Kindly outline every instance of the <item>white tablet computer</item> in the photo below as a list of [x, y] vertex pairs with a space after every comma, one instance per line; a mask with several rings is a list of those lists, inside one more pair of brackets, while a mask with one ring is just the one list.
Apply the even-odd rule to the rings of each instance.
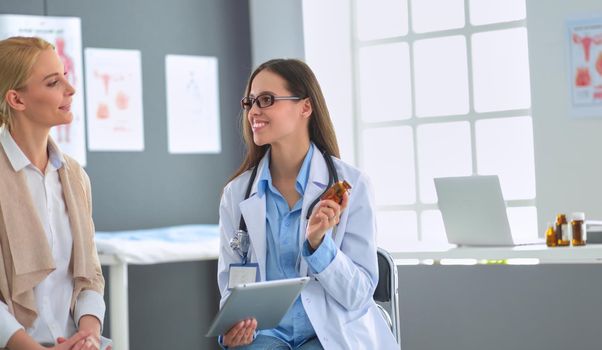
[[207, 332], [206, 337], [210, 337], [222, 335], [237, 323], [245, 319], [254, 318], [258, 321], [257, 330], [275, 328], [292, 305], [310, 279], [308, 276], [298, 278], [242, 284], [232, 288], [231, 293], [214, 319], [211, 326]]

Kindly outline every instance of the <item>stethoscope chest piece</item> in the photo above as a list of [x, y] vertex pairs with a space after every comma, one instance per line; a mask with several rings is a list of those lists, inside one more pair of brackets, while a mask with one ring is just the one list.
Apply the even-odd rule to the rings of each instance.
[[232, 239], [229, 241], [230, 248], [236, 251], [240, 254], [243, 259], [243, 264], [246, 263], [246, 260], [250, 245], [249, 233], [244, 230], [238, 229]]

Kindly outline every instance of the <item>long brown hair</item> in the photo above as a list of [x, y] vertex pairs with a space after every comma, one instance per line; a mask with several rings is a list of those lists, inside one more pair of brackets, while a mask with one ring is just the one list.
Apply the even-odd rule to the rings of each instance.
[[[261, 71], [266, 70], [278, 75], [286, 81], [286, 87], [292, 95], [309, 98], [312, 108], [312, 113], [308, 124], [310, 140], [322, 151], [336, 157], [340, 157], [339, 149], [334, 129], [322, 91], [314, 74], [307, 64], [297, 59], [272, 59], [258, 66], [249, 78], [245, 91], [245, 96], [249, 95], [253, 80]], [[248, 111], [243, 111], [241, 121], [242, 134], [247, 149], [245, 157], [240, 166], [228, 181], [230, 181], [246, 171], [258, 165], [270, 146], [268, 145], [259, 146], [254, 143], [251, 127], [247, 118]]]

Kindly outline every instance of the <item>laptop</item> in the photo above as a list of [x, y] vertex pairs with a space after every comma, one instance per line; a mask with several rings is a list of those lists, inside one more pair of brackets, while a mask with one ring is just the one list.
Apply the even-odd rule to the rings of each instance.
[[443, 220], [448, 242], [453, 244], [471, 246], [511, 246], [529, 244], [541, 244], [545, 242], [542, 238], [516, 240], [512, 235], [505, 205], [498, 176], [491, 176], [479, 176], [447, 177], [434, 179], [436, 191], [438, 198], [438, 204]]

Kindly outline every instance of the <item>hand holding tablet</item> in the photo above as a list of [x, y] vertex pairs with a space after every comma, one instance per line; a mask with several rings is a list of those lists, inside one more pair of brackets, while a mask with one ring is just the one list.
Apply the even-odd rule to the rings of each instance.
[[309, 277], [301, 277], [290, 279], [260, 282], [239, 285], [231, 289], [231, 293], [214, 319], [206, 335], [208, 337], [216, 336], [225, 334], [234, 326], [241, 321], [246, 320], [255, 319], [257, 324], [256, 329], [268, 329], [276, 327], [294, 302], [310, 279]]

